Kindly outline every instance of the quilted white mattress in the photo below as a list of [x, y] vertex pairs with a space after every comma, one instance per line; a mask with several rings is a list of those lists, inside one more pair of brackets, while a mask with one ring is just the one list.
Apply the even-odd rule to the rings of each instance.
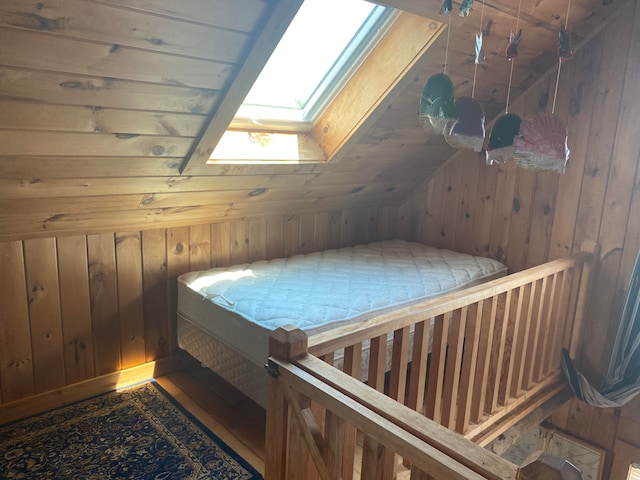
[[360, 321], [369, 313], [388, 309], [448, 292], [506, 274], [506, 266], [492, 259], [477, 257], [400, 240], [394, 240], [272, 260], [184, 274], [178, 278], [178, 317], [199, 328], [208, 335], [223, 342], [261, 368], [266, 363], [269, 332], [284, 324], [294, 324], [311, 334], [351, 322]]

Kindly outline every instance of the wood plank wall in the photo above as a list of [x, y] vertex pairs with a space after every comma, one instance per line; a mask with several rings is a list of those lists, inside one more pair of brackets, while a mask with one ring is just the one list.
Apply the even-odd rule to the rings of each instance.
[[316, 251], [396, 237], [396, 208], [366, 208], [358, 210], [341, 210], [293, 216], [269, 216], [256, 219], [139, 231], [124, 231], [0, 242], [0, 404], [9, 402], [168, 356], [175, 348], [176, 277], [184, 272]]
[[[538, 173], [518, 168], [513, 163], [489, 167], [473, 153], [460, 156], [419, 189], [400, 211], [409, 217], [414, 238], [423, 242], [489, 256], [504, 261], [515, 271], [576, 251], [583, 240], [597, 240], [601, 249], [580, 361], [581, 367], [598, 385], [615, 332], [623, 300], [640, 243], [640, 137], [637, 130], [640, 113], [640, 9], [637, 2], [629, 2], [614, 23], [576, 54], [576, 58], [562, 67], [555, 112], [568, 121], [570, 160], [566, 174]], [[607, 450], [608, 473], [614, 458], [640, 460], [640, 420], [637, 413], [640, 404], [638, 400], [625, 408], [597, 410], [575, 401], [553, 418], [557, 426]], [[531, 91], [524, 102], [510, 111], [521, 114], [550, 109], [555, 87], [555, 77]], [[624, 470], [619, 462], [613, 468], [617, 473]], [[613, 456], [617, 449], [626, 455]]]

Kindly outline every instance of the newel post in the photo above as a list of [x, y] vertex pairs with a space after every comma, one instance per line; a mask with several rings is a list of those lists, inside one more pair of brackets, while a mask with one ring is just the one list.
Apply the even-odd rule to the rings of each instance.
[[517, 480], [582, 480], [581, 472], [572, 464], [568, 460], [557, 457], [547, 452], [537, 451], [531, 454], [525, 461], [518, 471]]
[[[286, 478], [288, 425], [289, 411], [282, 384], [278, 381], [278, 375], [277, 367], [270, 362], [265, 366], [269, 374], [268, 383], [267, 416], [266, 421], [266, 439], [265, 480], [280, 480]], [[269, 336], [269, 357], [286, 361], [292, 361], [306, 355], [308, 348], [308, 335], [294, 325], [286, 325], [275, 330]]]

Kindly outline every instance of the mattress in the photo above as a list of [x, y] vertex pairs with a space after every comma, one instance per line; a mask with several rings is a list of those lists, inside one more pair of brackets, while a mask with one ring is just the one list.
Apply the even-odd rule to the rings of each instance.
[[[507, 274], [506, 266], [492, 259], [478, 257], [400, 240], [392, 240], [272, 260], [188, 273], [178, 277], [178, 344], [208, 366], [213, 362], [198, 357], [215, 357], [216, 371], [223, 370], [227, 379], [236, 377], [227, 370], [246, 368], [235, 365], [225, 366], [223, 356], [235, 352], [261, 370], [268, 356], [268, 336], [271, 331], [286, 324], [296, 325], [310, 335], [352, 322], [364, 321], [373, 314], [453, 291]], [[217, 350], [224, 344], [225, 354], [205, 352], [204, 342]]]

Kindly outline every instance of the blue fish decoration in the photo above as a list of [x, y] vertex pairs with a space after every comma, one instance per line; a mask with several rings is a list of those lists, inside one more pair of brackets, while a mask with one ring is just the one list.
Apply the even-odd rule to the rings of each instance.
[[476, 34], [475, 51], [475, 64], [485, 64], [486, 59], [483, 47], [483, 34]]
[[461, 17], [465, 17], [469, 15], [473, 2], [473, 0], [463, 0], [459, 8], [459, 14]]
[[443, 0], [443, 2], [439, 13], [443, 15], [448, 16], [451, 14], [452, 8], [452, 0]]

